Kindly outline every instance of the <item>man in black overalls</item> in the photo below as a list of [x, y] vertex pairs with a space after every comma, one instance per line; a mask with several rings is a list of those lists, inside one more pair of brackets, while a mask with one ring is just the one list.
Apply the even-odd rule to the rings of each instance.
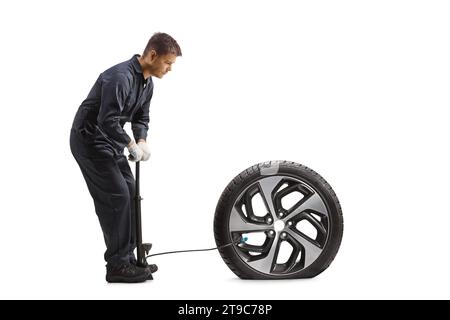
[[[145, 268], [137, 267], [134, 252], [136, 247], [134, 198], [135, 194], [135, 180], [123, 151], [126, 146], [133, 161], [147, 161], [151, 155], [146, 141], [149, 119], [149, 107], [153, 92], [152, 76], [162, 78], [171, 68], [177, 57], [181, 55], [181, 49], [172, 37], [164, 33], [155, 33], [150, 39], [142, 56], [136, 54], [129, 60], [116, 65], [101, 73], [86, 99], [81, 104], [75, 116], [71, 130], [70, 141], [71, 151], [81, 170], [93, 200], [103, 233], [107, 249], [104, 256], [107, 263], [106, 281], [111, 282], [142, 282], [151, 277], [151, 273], [157, 270], [156, 264]], [[125, 122], [131, 122], [134, 140], [130, 138], [123, 128]]]

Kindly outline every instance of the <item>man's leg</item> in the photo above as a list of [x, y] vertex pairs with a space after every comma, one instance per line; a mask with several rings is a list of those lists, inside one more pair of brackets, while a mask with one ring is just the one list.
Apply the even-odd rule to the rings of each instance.
[[81, 142], [76, 135], [72, 133], [71, 138], [71, 151], [80, 168], [94, 202], [96, 212], [103, 232], [105, 243], [107, 248], [104, 257], [107, 262], [107, 281], [112, 282], [138, 282], [143, 281], [148, 277], [148, 272], [144, 269], [134, 267], [130, 267], [128, 254], [131, 235], [131, 225], [130, 196], [127, 183], [120, 170], [116, 160], [113, 156], [105, 156], [105, 153], [91, 151], [92, 157], [86, 157], [85, 147]]
[[131, 233], [130, 208], [130, 196], [126, 182], [113, 158], [101, 159], [76, 158], [87, 184], [89, 190], [94, 202], [95, 208], [104, 236], [107, 248], [104, 257], [108, 264], [115, 265], [126, 263]]

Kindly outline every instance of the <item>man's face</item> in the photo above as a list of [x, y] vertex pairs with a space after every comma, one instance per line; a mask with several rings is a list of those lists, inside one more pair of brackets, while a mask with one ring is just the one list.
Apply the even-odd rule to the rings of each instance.
[[171, 67], [173, 63], [175, 63], [177, 55], [171, 53], [163, 55], [157, 55], [153, 50], [150, 54], [150, 60], [149, 64], [152, 66], [151, 71], [152, 75], [157, 77], [161, 79], [164, 75], [170, 71], [171, 71]]

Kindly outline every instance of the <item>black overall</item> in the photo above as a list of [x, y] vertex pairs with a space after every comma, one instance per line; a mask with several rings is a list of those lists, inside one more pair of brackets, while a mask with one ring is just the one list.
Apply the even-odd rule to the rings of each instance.
[[112, 67], [101, 74], [92, 88], [88, 96], [79, 107], [72, 125], [70, 137], [70, 143], [71, 151], [80, 168], [94, 202], [95, 208], [103, 233], [107, 249], [104, 256], [109, 266], [114, 266], [135, 260], [133, 252], [136, 240], [134, 226], [135, 210], [134, 206], [135, 180], [123, 151], [125, 147], [131, 140], [123, 128], [125, 122], [131, 122], [134, 139], [146, 139], [147, 135], [149, 119], [149, 107], [153, 91], [153, 83], [151, 77], [144, 79], [141, 67], [138, 60], [139, 55], [134, 55], [131, 59]]

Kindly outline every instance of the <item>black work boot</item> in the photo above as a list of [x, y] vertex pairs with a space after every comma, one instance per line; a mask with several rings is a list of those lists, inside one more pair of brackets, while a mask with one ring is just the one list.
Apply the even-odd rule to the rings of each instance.
[[[153, 280], [153, 278], [151, 274], [155, 273], [158, 269], [157, 265], [155, 264], [149, 264], [145, 267], [150, 273], [150, 274], [147, 279], [148, 280]], [[137, 261], [133, 254], [133, 256], [130, 259], [130, 263], [134, 265], [137, 265]]]
[[[158, 269], [157, 265], [155, 264], [150, 264], [145, 267], [145, 269], [149, 274], [146, 280], [153, 280], [152, 274], [156, 272]], [[132, 259], [131, 264], [136, 265], [137, 263], [137, 261]]]
[[158, 270], [158, 268], [156, 264], [150, 264], [148, 265], [147, 265], [145, 269], [149, 272], [149, 274], [147, 278], [147, 280], [153, 280], [153, 278], [152, 274]]
[[150, 264], [145, 268], [148, 269], [151, 273], [155, 273], [158, 269], [157, 265], [155, 264]]
[[150, 264], [146, 266], [146, 270], [151, 273], [149, 275], [147, 279], [148, 280], [153, 280], [153, 278], [152, 274], [156, 272], [158, 269], [158, 268], [156, 264]]
[[151, 275], [150, 271], [145, 268], [140, 268], [135, 265], [131, 264], [124, 264], [117, 266], [107, 266], [106, 281], [112, 283], [118, 282], [127, 283], [131, 283], [144, 282]]

